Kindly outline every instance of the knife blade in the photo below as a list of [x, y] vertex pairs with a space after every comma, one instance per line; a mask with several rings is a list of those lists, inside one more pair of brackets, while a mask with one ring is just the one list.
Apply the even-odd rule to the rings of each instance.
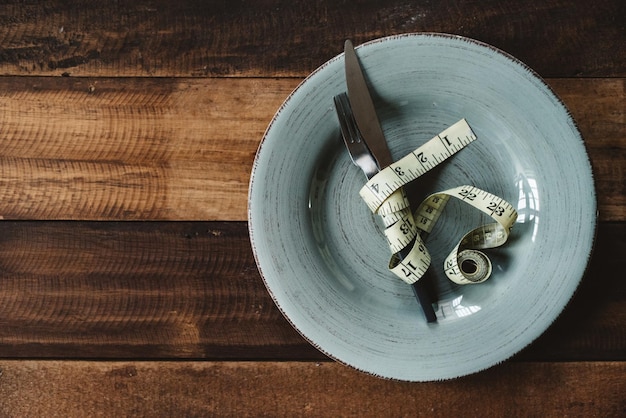
[[379, 120], [371, 97], [358, 59], [351, 40], [346, 40], [344, 47], [346, 81], [349, 100], [353, 111], [358, 128], [376, 161], [380, 170], [394, 162], [390, 152]]
[[[376, 162], [380, 171], [394, 162], [386, 140], [360, 64], [351, 40], [346, 40], [344, 46], [345, 71], [348, 96], [357, 126], [364, 140]], [[423, 277], [422, 279], [412, 284], [412, 288], [428, 322], [432, 323], [437, 321], [436, 315], [432, 305], [432, 301]], [[403, 258], [407, 255], [402, 252], [398, 256]], [[412, 244], [405, 248], [411, 250]]]

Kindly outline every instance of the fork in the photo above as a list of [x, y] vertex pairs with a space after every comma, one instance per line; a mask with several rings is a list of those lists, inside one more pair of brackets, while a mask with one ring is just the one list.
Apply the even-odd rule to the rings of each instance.
[[[359, 130], [353, 115], [347, 94], [342, 93], [334, 97], [334, 102], [337, 115], [339, 120], [342, 137], [353, 163], [363, 171], [368, 180], [380, 171], [376, 161], [364, 140]], [[416, 282], [414, 282], [411, 286], [428, 322], [431, 323], [437, 321], [436, 315], [432, 305], [431, 298], [423, 280], [427, 278], [424, 277]], [[412, 247], [413, 242], [399, 253], [400, 258], [405, 258]]]
[[353, 163], [361, 169], [369, 181], [379, 170], [376, 161], [363, 139], [354, 119], [348, 97], [344, 92], [334, 97], [334, 101], [337, 115], [339, 120], [342, 137]]

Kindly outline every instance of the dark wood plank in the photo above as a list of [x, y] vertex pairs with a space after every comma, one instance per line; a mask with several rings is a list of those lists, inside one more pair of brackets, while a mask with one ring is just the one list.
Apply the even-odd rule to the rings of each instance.
[[[255, 153], [265, 130], [276, 110], [301, 79], [199, 79], [0, 77], [0, 215], [6, 219], [145, 220], [245, 220], [249, 177]], [[626, 221], [626, 78], [612, 79], [552, 79], [548, 81], [572, 112], [585, 140], [596, 174], [600, 216], [603, 221]]]
[[195, 1], [146, 0], [137, 2], [95, 2], [91, 0], [28, 2], [13, 0], [0, 4], [0, 73], [18, 75], [143, 76], [304, 76], [330, 58], [341, 52], [344, 39], [350, 36], [357, 43], [392, 34], [431, 31], [463, 35], [492, 44], [518, 57], [544, 76], [626, 76], [626, 32], [623, 27], [626, 13], [622, 0], [597, 0], [591, 8], [586, 0], [529, 1], [497, 0], [458, 3], [453, 1], [413, 2], [402, 0], [361, 1], [356, 4], [326, 0], [313, 2], [306, 0], [292, 1], [270, 0], [265, 1], [225, 0]]
[[562, 100], [570, 111], [585, 141], [594, 171], [598, 204], [600, 213], [600, 220], [623, 221], [626, 208], [626, 79], [596, 79], [584, 80], [550, 79], [546, 81]]
[[626, 379], [626, 362], [578, 363], [529, 363], [505, 364], [475, 375], [447, 382], [419, 383], [395, 382], [372, 377], [335, 363], [263, 362], [118, 362], [0, 361], [0, 416], [48, 416], [51, 412], [66, 417], [101, 416], [182, 416], [292, 417], [296, 416], [339, 417], [422, 416], [449, 418], [454, 416], [507, 417], [539, 416], [544, 417], [622, 417], [626, 412]]
[[[0, 225], [0, 357], [45, 358], [171, 358], [246, 359], [326, 359], [294, 331], [275, 306], [264, 286], [254, 263], [245, 222], [23, 222], [5, 221]], [[522, 360], [626, 360], [626, 283], [617, 272], [626, 247], [626, 222], [600, 226], [597, 246], [588, 275], [560, 319], [534, 344], [518, 357]]]
[[626, 333], [617, 329], [626, 330], [626, 285], [619, 271], [622, 269], [623, 257], [626, 252], [626, 223], [604, 223], [599, 226], [593, 255], [587, 273], [569, 304], [550, 329], [534, 343], [516, 357], [520, 359], [529, 360], [600, 360], [617, 359], [626, 360]]
[[157, 358], [161, 357], [202, 358], [277, 357], [298, 358], [302, 356], [322, 358], [288, 325], [274, 305], [260, 279], [252, 255], [245, 223], [155, 223], [3, 222], [0, 247], [0, 357], [114, 357]]

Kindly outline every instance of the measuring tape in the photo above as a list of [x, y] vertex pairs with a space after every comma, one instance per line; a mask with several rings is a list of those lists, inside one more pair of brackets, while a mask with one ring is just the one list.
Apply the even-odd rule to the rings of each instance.
[[[380, 215], [386, 228], [384, 232], [392, 254], [389, 264], [389, 269], [400, 278], [411, 285], [426, 273], [431, 261], [431, 257], [424, 242], [425, 237], [431, 232], [450, 198], [453, 197], [478, 209], [496, 221], [479, 227], [464, 235], [444, 261], [444, 270], [448, 278], [458, 284], [482, 283], [490, 277], [493, 268], [489, 259], [481, 250], [501, 246], [506, 242], [517, 217], [517, 212], [510, 203], [492, 194], [473, 186], [460, 186], [430, 195], [419, 206], [415, 213], [410, 212], [408, 199], [404, 193], [403, 186], [421, 176], [475, 140], [477, 138], [464, 118], [409, 154], [382, 170], [368, 181], [362, 188], [359, 193], [372, 212]], [[398, 254], [413, 242], [413, 246], [404, 258]]]

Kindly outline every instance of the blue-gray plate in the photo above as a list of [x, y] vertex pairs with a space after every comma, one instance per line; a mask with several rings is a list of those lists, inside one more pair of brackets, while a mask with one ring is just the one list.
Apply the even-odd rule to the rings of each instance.
[[531, 343], [551, 325], [575, 292], [588, 264], [596, 228], [596, 199], [591, 166], [581, 135], [564, 104], [540, 77], [520, 61], [491, 46], [467, 38], [441, 34], [409, 34], [374, 40], [356, 48], [392, 153], [397, 160], [461, 118], [466, 118], [478, 139], [423, 178], [417, 179], [413, 189], [424, 194], [469, 183], [506, 199], [518, 209], [519, 218], [506, 245], [490, 253], [494, 274], [485, 284], [457, 286], [446, 280], [441, 263], [463, 234], [486, 220], [468, 206], [450, 204], [426, 243], [433, 257], [429, 278], [437, 289], [437, 324], [427, 324], [410, 287], [387, 270], [389, 253], [376, 215], [372, 214], [357, 194], [366, 179], [350, 159], [342, 143], [332, 97], [346, 90], [343, 53], [330, 60], [307, 77], [283, 103], [268, 127], [256, 155], [249, 190], [249, 228], [254, 255], [264, 283], [279, 309], [302, 336], [329, 357], [374, 376], [407, 381], [426, 381], [447, 379], [474, 373], [504, 361]]

